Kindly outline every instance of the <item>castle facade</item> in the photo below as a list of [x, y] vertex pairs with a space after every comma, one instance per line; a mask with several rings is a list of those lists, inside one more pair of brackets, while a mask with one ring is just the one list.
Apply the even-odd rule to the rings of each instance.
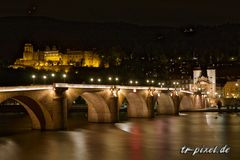
[[[23, 58], [20, 58], [15, 61], [14, 65], [11, 65], [12, 68], [22, 68], [31, 67], [40, 70], [44, 70], [59, 71], [63, 71], [68, 72], [69, 70], [72, 66], [79, 67], [100, 67], [101, 63], [101, 59], [99, 55], [96, 52], [92, 51], [73, 50], [67, 49], [66, 53], [61, 53], [54, 45], [52, 48], [48, 47], [46, 47], [46, 49], [42, 51], [34, 51], [33, 45], [29, 43], [26, 43], [24, 47], [23, 56]], [[103, 66], [107, 67], [108, 65], [106, 64]]]

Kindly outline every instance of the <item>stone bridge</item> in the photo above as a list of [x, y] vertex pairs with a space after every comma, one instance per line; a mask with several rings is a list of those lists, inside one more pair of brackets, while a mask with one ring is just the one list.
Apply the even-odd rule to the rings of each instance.
[[188, 91], [181, 90], [177, 88], [163, 88], [155, 87], [137, 86], [105, 85], [72, 84], [62, 83], [56, 83], [52, 85], [17, 86], [11, 87], [0, 87], [0, 104], [7, 100], [12, 99], [20, 103], [25, 108], [31, 119], [33, 129], [51, 130], [58, 129], [63, 129], [67, 127], [67, 121], [68, 111], [71, 107], [74, 101], [80, 96], [85, 100], [88, 106], [88, 122], [117, 122], [119, 119], [119, 110], [125, 99], [128, 103], [127, 109], [128, 117], [136, 117], [149, 118], [154, 117], [154, 106], [157, 107], [157, 112], [160, 114], [168, 114], [177, 115], [180, 109], [185, 109], [204, 108], [206, 104], [206, 101], [204, 97], [200, 95], [195, 95]]

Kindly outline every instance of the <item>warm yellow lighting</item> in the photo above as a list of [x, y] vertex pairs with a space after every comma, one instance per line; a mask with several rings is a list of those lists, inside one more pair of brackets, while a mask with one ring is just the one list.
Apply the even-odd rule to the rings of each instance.
[[99, 82], [101, 82], [101, 79], [99, 78], [96, 80]]
[[55, 74], [53, 73], [50, 75], [53, 77], [55, 77]]
[[112, 77], [109, 77], [108, 80], [111, 81], [112, 79]]
[[35, 79], [37, 77], [34, 75], [32, 75], [32, 78]]
[[43, 79], [47, 79], [47, 76], [45, 75], [44, 74]]
[[116, 77], [115, 80], [118, 81], [119, 79], [120, 78]]

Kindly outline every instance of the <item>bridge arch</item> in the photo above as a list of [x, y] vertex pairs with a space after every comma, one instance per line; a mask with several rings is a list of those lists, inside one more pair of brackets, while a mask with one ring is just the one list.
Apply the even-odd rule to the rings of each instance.
[[173, 99], [169, 94], [170, 93], [161, 93], [157, 98], [157, 104], [158, 102], [157, 111], [160, 114], [175, 114], [177, 112], [177, 108], [175, 106]]
[[103, 97], [95, 93], [85, 92], [84, 93], [80, 95], [86, 102], [88, 106], [88, 121], [93, 122], [106, 122], [111, 119], [110, 109], [109, 108], [107, 104], [103, 98]]
[[190, 95], [183, 95], [183, 97], [181, 99], [179, 108], [181, 109], [179, 110], [187, 110], [195, 108], [194, 107], [193, 101], [193, 97]]
[[128, 102], [128, 106], [129, 105], [127, 109], [128, 115], [128, 117], [148, 117], [149, 113], [148, 112], [148, 108], [146, 102], [142, 96], [135, 93], [130, 93], [126, 95], [126, 98]]
[[43, 130], [48, 129], [52, 129], [53, 125], [53, 123], [50, 115], [48, 111], [36, 101], [33, 99], [27, 96], [22, 96], [18, 95], [16, 96], [8, 97], [3, 100], [0, 101], [0, 103], [1, 103], [10, 99], [14, 100], [23, 106], [24, 108], [27, 112], [31, 120], [32, 124], [32, 128], [35, 129], [39, 129]]
[[114, 118], [116, 118], [112, 113], [109, 102], [111, 101], [108, 94], [110, 94], [110, 92], [104, 91], [86, 91], [79, 89], [68, 89], [67, 94], [69, 100], [68, 105], [68, 110], [70, 109], [73, 103], [77, 98], [81, 97], [86, 102], [88, 109], [88, 121], [91, 122], [112, 122]]
[[118, 103], [119, 108], [118, 106], [119, 110], [120, 108], [123, 104], [126, 99], [127, 103], [127, 113], [128, 117], [130, 117], [135, 118], [133, 117], [143, 118], [150, 117], [152, 111], [148, 105], [148, 97], [149, 99], [148, 91], [134, 91], [136, 92], [129, 90], [121, 90], [118, 95], [119, 105]]

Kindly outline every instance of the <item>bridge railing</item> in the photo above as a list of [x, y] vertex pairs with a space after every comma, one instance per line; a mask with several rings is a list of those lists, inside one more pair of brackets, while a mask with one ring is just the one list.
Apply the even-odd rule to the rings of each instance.
[[113, 88], [124, 89], [143, 90], [147, 90], [172, 91], [178, 91], [186, 93], [193, 94], [193, 92], [185, 90], [183, 90], [180, 88], [169, 88], [163, 87], [145, 86], [135, 86], [117, 85], [109, 85], [91, 84], [78, 84], [60, 83], [55, 83], [52, 85], [39, 85], [21, 86], [16, 86], [0, 87], [0, 92], [5, 92], [24, 91], [41, 90], [45, 90], [57, 88], [79, 88], [88, 89], [86, 88], [93, 89], [109, 89]]

